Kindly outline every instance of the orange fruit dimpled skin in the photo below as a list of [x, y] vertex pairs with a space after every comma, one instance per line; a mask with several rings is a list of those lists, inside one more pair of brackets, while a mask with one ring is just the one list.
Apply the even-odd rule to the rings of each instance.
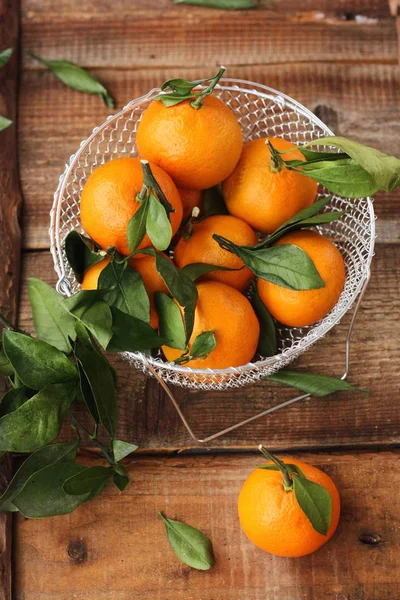
[[[131, 253], [126, 236], [128, 223], [140, 205], [136, 200], [136, 196], [141, 190], [143, 183], [142, 167], [138, 158], [119, 158], [110, 161], [96, 168], [89, 177], [81, 193], [80, 212], [81, 222], [88, 235], [101, 247], [105, 249], [114, 245], [123, 256]], [[179, 193], [171, 177], [156, 165], [149, 164], [154, 176], [168, 200], [176, 211], [169, 214], [173, 233], [176, 233], [182, 219], [182, 206]], [[139, 247], [142, 248], [151, 246], [150, 238], [146, 234]]]
[[219, 281], [242, 291], [247, 287], [254, 275], [250, 269], [246, 267], [241, 269], [243, 262], [239, 257], [221, 248], [216, 240], [212, 237], [214, 233], [221, 235], [240, 245], [247, 245], [251, 246], [257, 244], [258, 239], [256, 234], [247, 223], [235, 217], [228, 215], [215, 215], [193, 224], [191, 237], [186, 241], [182, 236], [177, 245], [174, 256], [176, 264], [180, 268], [192, 263], [205, 263], [241, 270], [235, 271], [213, 271], [204, 276], [202, 280], [212, 280]]
[[[314, 202], [316, 196], [318, 184], [309, 178], [289, 170], [284, 167], [278, 172], [271, 170], [271, 154], [265, 142], [267, 138], [261, 138], [246, 143], [238, 164], [233, 172], [223, 183], [223, 193], [229, 213], [242, 219], [251, 225], [255, 229], [264, 233], [271, 233], [300, 210], [309, 206]], [[285, 160], [305, 160], [304, 156], [297, 150], [295, 145], [281, 138], [268, 138], [277, 150], [287, 150], [293, 147], [293, 151], [284, 155]]]
[[[192, 368], [207, 369], [221, 369], [240, 366], [249, 362], [255, 354], [259, 337], [259, 322], [248, 299], [235, 289], [222, 283], [209, 281], [197, 284], [198, 298], [196, 309], [193, 332], [189, 344], [189, 349], [195, 338], [200, 334], [206, 331], [214, 331], [217, 344], [214, 350], [204, 359], [193, 359], [185, 365]], [[180, 357], [184, 351], [163, 346], [163, 351], [167, 360], [171, 362]]]
[[320, 320], [332, 309], [337, 302], [345, 284], [345, 267], [341, 253], [329, 239], [314, 231], [304, 230], [287, 234], [278, 240], [276, 245], [293, 244], [304, 250], [311, 259], [325, 284], [322, 288], [298, 291], [285, 288], [262, 279], [258, 279], [257, 287], [261, 299], [274, 318], [281, 323], [288, 326], [297, 327], [308, 326]]
[[279, 556], [290, 557], [298, 557], [307, 555], [318, 549], [332, 537], [338, 524], [340, 513], [340, 498], [336, 486], [330, 477], [317, 468], [295, 459], [290, 458], [283, 461], [300, 467], [307, 479], [319, 484], [327, 489], [331, 496], [332, 502], [332, 515], [331, 524], [326, 536], [317, 532], [299, 506], [293, 491], [285, 491], [283, 485], [282, 474], [278, 471], [255, 469], [246, 480], [239, 494], [238, 505], [239, 518], [242, 529], [251, 542], [265, 551]]
[[203, 99], [203, 106], [197, 110], [191, 106], [190, 101], [184, 101], [174, 106], [167, 107], [160, 101], [153, 101], [144, 113], [138, 127], [136, 141], [140, 156], [162, 167], [174, 180], [179, 187], [194, 189], [205, 189], [216, 185], [230, 175], [239, 160], [243, 144], [241, 130], [234, 113], [220, 100], [212, 95]]

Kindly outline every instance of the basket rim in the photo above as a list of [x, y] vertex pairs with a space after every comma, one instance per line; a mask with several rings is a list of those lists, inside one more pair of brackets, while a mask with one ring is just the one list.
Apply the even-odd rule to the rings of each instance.
[[[375, 217], [372, 197], [365, 198], [370, 217], [368, 257], [364, 262], [362, 271], [358, 285], [349, 300], [332, 322], [326, 324], [317, 335], [310, 335], [316, 328], [321, 327], [322, 323], [313, 326], [304, 337], [301, 352], [296, 346], [285, 350], [277, 355], [236, 367], [230, 367], [223, 369], [194, 369], [190, 367], [176, 365], [145, 354], [141, 352], [121, 352], [130, 360], [139, 360], [145, 365], [149, 362], [153, 367], [165, 369], [179, 375], [222, 376], [244, 373], [251, 371], [260, 371], [266, 367], [279, 364], [284, 357], [290, 359], [307, 350], [333, 328], [351, 308], [368, 278], [375, 245]], [[71, 155], [59, 180], [58, 185], [53, 197], [53, 203], [50, 212], [50, 225], [49, 229], [50, 245], [50, 250], [53, 260], [54, 268], [59, 278], [56, 289], [65, 295], [71, 294], [66, 278], [62, 255], [62, 244], [58, 225], [60, 218], [61, 202], [66, 184], [76, 162], [82, 153], [97, 135], [113, 121], [119, 118], [138, 104], [149, 99], [160, 92], [160, 88], [154, 87], [145, 94], [131, 100], [120, 110], [114, 114], [108, 116], [104, 122], [94, 128], [90, 135], [81, 142], [76, 152]], [[291, 105], [298, 112], [318, 126], [328, 135], [335, 135], [333, 131], [308, 109], [295, 99], [280, 91], [260, 83], [234, 78], [222, 78], [216, 88], [220, 90], [249, 92], [285, 105]]]

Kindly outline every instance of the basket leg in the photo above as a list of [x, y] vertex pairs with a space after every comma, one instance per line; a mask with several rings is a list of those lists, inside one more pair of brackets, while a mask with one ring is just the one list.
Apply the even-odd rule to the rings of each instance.
[[[311, 397], [311, 394], [302, 394], [267, 409], [253, 416], [204, 438], [197, 438], [181, 409], [174, 395], [169, 387], [162, 379], [151, 364], [147, 362], [147, 367], [159, 383], [173, 404], [182, 422], [192, 439], [198, 443], [205, 444], [221, 437], [254, 421], [280, 410], [300, 401]], [[357, 313], [363, 299], [370, 277], [369, 271], [366, 280], [360, 293], [354, 308], [346, 337], [345, 346], [345, 369], [341, 379], [346, 379], [348, 375], [350, 366], [350, 355], [351, 337]]]

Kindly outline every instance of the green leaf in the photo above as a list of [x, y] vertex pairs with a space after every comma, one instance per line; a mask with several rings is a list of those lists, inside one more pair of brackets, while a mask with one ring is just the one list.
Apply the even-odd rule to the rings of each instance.
[[157, 332], [147, 323], [123, 312], [113, 306], [111, 309], [113, 321], [112, 328], [113, 335], [110, 342], [107, 347], [107, 351], [116, 352], [122, 352], [126, 351], [135, 352], [146, 352], [153, 348], [157, 348], [164, 344], [165, 340], [157, 334]]
[[138, 446], [121, 440], [114, 439], [112, 442], [112, 448], [115, 461], [118, 462], [132, 453], [138, 449]]
[[304, 290], [324, 287], [324, 283], [309, 256], [300, 248], [291, 244], [269, 247], [260, 249], [237, 246], [228, 240], [219, 235], [213, 234], [213, 238], [219, 243], [222, 248], [239, 256], [248, 267], [259, 277], [281, 286], [297, 290]]
[[0, 450], [15, 452], [31, 452], [45, 445], [57, 437], [62, 425], [64, 416], [75, 396], [75, 383], [69, 383], [49, 384], [44, 388], [14, 411], [0, 418]]
[[139, 207], [134, 214], [130, 220], [127, 227], [127, 239], [130, 250], [133, 252], [137, 249], [144, 237], [146, 233], [146, 224], [149, 206], [149, 201], [147, 197], [141, 202]]
[[165, 93], [157, 95], [154, 99], [154, 101], [160, 100], [166, 107], [170, 107], [178, 104], [186, 100], [193, 99], [196, 97], [192, 94], [182, 94], [173, 92], [171, 93]]
[[91, 467], [87, 467], [66, 480], [63, 486], [63, 489], [67, 494], [75, 496], [81, 496], [88, 493], [92, 494], [95, 493], [99, 493], [113, 474], [113, 470], [102, 466], [93, 466]]
[[379, 187], [373, 180], [370, 174], [366, 171], [355, 161], [351, 159], [344, 159], [334, 162], [329, 161], [314, 163], [302, 163], [300, 169], [303, 174], [323, 185], [330, 191], [343, 197], [358, 198], [372, 195], [378, 191]]
[[6, 65], [10, 58], [12, 54], [13, 50], [12, 48], [7, 48], [0, 52], [0, 70]]
[[255, 0], [173, 0], [175, 4], [185, 4], [206, 7], [211, 8], [215, 8], [229, 10], [243, 10], [254, 9], [263, 6]]
[[153, 245], [161, 251], [166, 250], [171, 243], [172, 235], [172, 227], [166, 211], [164, 207], [153, 194], [150, 194], [149, 199], [149, 207], [146, 220], [146, 227], [147, 233]]
[[79, 361], [77, 361], [77, 367], [79, 375], [79, 387], [80, 395], [79, 399], [86, 405], [93, 418], [96, 423], [100, 423], [100, 419], [96, 403], [91, 386], [87, 377]]
[[0, 131], [7, 129], [12, 123], [12, 121], [0, 115]]
[[335, 392], [342, 391], [368, 391], [354, 387], [346, 381], [335, 377], [319, 374], [296, 371], [286, 369], [282, 369], [276, 373], [265, 378], [267, 379], [291, 387], [295, 388], [316, 397], [323, 397]]
[[98, 351], [85, 327], [81, 324], [77, 324], [77, 338], [74, 349], [74, 354], [82, 369], [86, 377], [91, 390], [98, 414], [98, 418], [110, 435], [114, 435], [117, 424], [117, 402], [114, 375], [111, 367], [105, 357]]
[[106, 257], [104, 251], [99, 252], [93, 240], [83, 235], [76, 230], [69, 233], [66, 237], [64, 247], [68, 262], [72, 269], [78, 282], [82, 282], [84, 273], [88, 268], [101, 261]]
[[332, 516], [332, 499], [330, 494], [327, 489], [316, 483], [305, 478], [293, 476], [293, 489], [297, 502], [315, 530], [321, 534], [326, 535], [330, 527]]
[[0, 512], [15, 511], [17, 510], [12, 502], [14, 497], [19, 494], [31, 476], [42, 469], [51, 464], [63, 462], [73, 461], [75, 458], [79, 440], [66, 444], [54, 444], [41, 448], [29, 456], [23, 463], [15, 474], [5, 492], [0, 498]]
[[[302, 470], [296, 465], [289, 463], [284, 463], [285, 466], [290, 468], [290, 470], [294, 472], [301, 477], [305, 477], [305, 476]], [[275, 464], [263, 464], [256, 467], [265, 470], [281, 471], [280, 470], [280, 468]]]
[[260, 298], [258, 292], [255, 292], [252, 299], [252, 304], [260, 325], [260, 335], [257, 350], [261, 356], [266, 357], [276, 356], [277, 352], [277, 345], [276, 330], [274, 321], [268, 310]]
[[165, 525], [168, 539], [175, 554], [181, 562], [193, 568], [200, 570], [208, 570], [213, 566], [214, 562], [211, 543], [207, 536], [199, 530], [182, 522], [166, 518], [162, 513], [159, 513]]
[[161, 253], [157, 252], [153, 249], [147, 249], [140, 252], [155, 257], [156, 268], [167, 287], [169, 292], [177, 301], [180, 306], [184, 307], [184, 317], [186, 336], [186, 342], [190, 339], [193, 328], [195, 310], [198, 294], [196, 286], [190, 278], [182, 270], [178, 270], [176, 266]]
[[31, 52], [27, 52], [31, 57], [43, 64], [54, 73], [55, 76], [67, 86], [78, 91], [96, 95], [102, 98], [107, 107], [114, 108], [115, 105], [113, 99], [107, 90], [98, 80], [95, 76], [89, 73], [84, 69], [74, 63], [64, 60], [45, 60]]
[[2, 398], [0, 402], [0, 417], [13, 412], [25, 403], [28, 399], [27, 393], [27, 389], [23, 386], [18, 388], [8, 390], [8, 391]]
[[196, 336], [191, 348], [190, 352], [191, 358], [205, 358], [215, 349], [217, 344], [214, 331], [206, 331]]
[[200, 277], [211, 272], [216, 271], [234, 271], [241, 270], [243, 267], [237, 269], [220, 266], [211, 264], [203, 263], [192, 263], [186, 265], [181, 269], [181, 273], [182, 273], [188, 277], [193, 281], [195, 281]]
[[171, 79], [164, 82], [161, 87], [161, 90], [164, 91], [169, 88], [174, 92], [183, 95], [190, 94], [190, 93], [194, 87], [207, 80], [189, 81], [184, 79], [174, 78], [176, 79]]
[[4, 330], [3, 333], [3, 346], [7, 356], [21, 381], [28, 387], [35, 390], [40, 390], [49, 384], [66, 382], [77, 379], [77, 370], [70, 360], [59, 350], [43, 341], [37, 340], [23, 334]]
[[13, 503], [20, 512], [27, 518], [42, 518], [62, 515], [73, 512], [76, 508], [90, 497], [88, 493], [78, 496], [73, 496], [66, 493], [63, 488], [65, 482], [70, 478], [84, 470], [85, 467], [69, 461], [59, 463], [51, 464], [30, 476], [20, 493], [13, 499]]
[[184, 325], [181, 310], [175, 301], [165, 294], [161, 292], [155, 292], [154, 296], [154, 300], [159, 322], [159, 330], [161, 337], [165, 339], [168, 346], [174, 348], [185, 350], [186, 348], [186, 338]]
[[128, 485], [130, 481], [129, 477], [126, 470], [122, 465], [118, 464], [114, 467], [115, 471], [113, 477], [113, 481], [117, 488], [122, 492]]
[[111, 261], [107, 267], [100, 274], [98, 287], [109, 290], [104, 297], [108, 304], [113, 306], [130, 315], [149, 323], [150, 321], [150, 301], [140, 273], [138, 272], [125, 262], [119, 263], [115, 261]]
[[94, 336], [103, 348], [106, 348], [112, 336], [112, 317], [110, 308], [107, 303], [103, 300], [104, 294], [104, 290], [89, 290], [85, 291], [81, 291], [68, 298], [64, 299], [64, 304], [67, 310], [80, 322], [85, 325]]
[[345, 138], [340, 136], [327, 136], [303, 145], [306, 147], [312, 145], [329, 145], [340, 149], [346, 153], [363, 169], [369, 174], [376, 188], [390, 192], [400, 184], [400, 159], [385, 154], [376, 149]]
[[0, 375], [7, 376], [11, 376], [14, 374], [14, 370], [11, 364], [2, 347], [0, 347]]
[[64, 352], [69, 353], [71, 349], [69, 338], [74, 339], [75, 335], [75, 318], [65, 310], [64, 303], [64, 299], [50, 286], [46, 283], [38, 279], [32, 278], [28, 278], [28, 292], [32, 308], [34, 324], [38, 337], [42, 340]]
[[203, 192], [203, 212], [204, 218], [215, 215], [219, 215], [228, 214], [228, 211], [226, 207], [222, 192], [219, 186], [214, 186], [214, 187], [207, 189]]

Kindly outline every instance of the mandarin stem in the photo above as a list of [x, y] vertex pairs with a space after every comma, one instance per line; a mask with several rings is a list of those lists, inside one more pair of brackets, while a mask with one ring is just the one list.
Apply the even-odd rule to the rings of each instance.
[[274, 148], [269, 139], [266, 139], [266, 144], [269, 149], [271, 157], [270, 169], [274, 172], [279, 172], [284, 164], [284, 161], [279, 154], [279, 152]]
[[272, 454], [267, 450], [260, 444], [258, 448], [261, 453], [262, 453], [264, 457], [270, 460], [278, 467], [282, 474], [284, 482], [284, 487], [285, 491], [289, 491], [293, 489], [293, 485], [290, 476], [290, 471], [287, 467], [282, 461]]
[[214, 78], [212, 78], [210, 83], [199, 95], [195, 100], [190, 103], [192, 107], [197, 110], [201, 108], [204, 98], [208, 95], [212, 93], [219, 80], [220, 80], [225, 71], [225, 67], [221, 66], [218, 72]]

